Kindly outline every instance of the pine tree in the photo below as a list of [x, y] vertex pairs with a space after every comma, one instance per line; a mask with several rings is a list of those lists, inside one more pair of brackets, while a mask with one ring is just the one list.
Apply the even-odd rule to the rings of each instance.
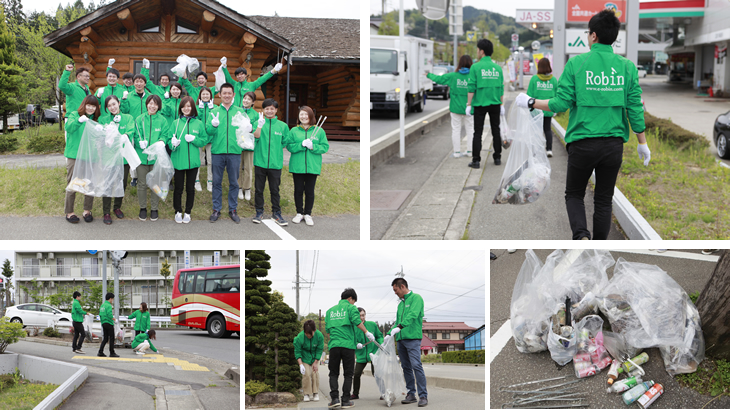
[[296, 312], [289, 306], [282, 302], [274, 302], [268, 314], [267, 333], [265, 337], [268, 347], [266, 355], [266, 376], [265, 383], [271, 386], [278, 392], [295, 392], [301, 385], [301, 374], [299, 370], [299, 366], [294, 354], [293, 340], [300, 330]]
[[10, 297], [11, 289], [13, 289], [13, 286], [10, 280], [14, 273], [12, 266], [11, 268], [11, 263], [9, 259], [5, 259], [3, 263], [2, 270], [2, 275], [6, 278], [4, 282], [5, 286], [5, 307], [8, 307], [10, 304]]
[[271, 267], [270, 256], [261, 250], [245, 250], [245, 273], [246, 277], [245, 288], [245, 349], [246, 381], [263, 381], [265, 376], [265, 350], [266, 346], [264, 334], [268, 331], [267, 322], [267, 315], [270, 308], [271, 298], [271, 280], [259, 279], [268, 276], [268, 271]]
[[15, 35], [8, 28], [5, 21], [4, 9], [0, 6], [0, 111], [3, 121], [3, 136], [7, 135], [8, 115], [18, 109], [19, 102], [17, 98], [21, 93], [22, 83], [22, 75], [23, 71], [17, 64], [17, 60], [15, 54]]

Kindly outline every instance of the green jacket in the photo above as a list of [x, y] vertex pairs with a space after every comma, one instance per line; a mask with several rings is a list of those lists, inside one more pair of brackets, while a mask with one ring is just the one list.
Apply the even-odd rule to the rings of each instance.
[[86, 313], [82, 308], [80, 302], [76, 299], [74, 299], [72, 303], [72, 321], [75, 322], [83, 322], [84, 316]]
[[[130, 142], [134, 143], [134, 139], [136, 132], [135, 122], [132, 116], [128, 114], [120, 113], [120, 120], [118, 124], [118, 130], [120, 134], [126, 134], [129, 138]], [[105, 125], [114, 122], [114, 116], [107, 112], [106, 114], [101, 116], [99, 120], [99, 124]], [[128, 164], [126, 157], [124, 160], [124, 164]]]
[[84, 88], [76, 81], [72, 83], [68, 81], [71, 74], [71, 71], [64, 70], [59, 81], [59, 90], [63, 92], [67, 97], [65, 118], [68, 118], [73, 111], [77, 111], [83, 100], [87, 96], [91, 93], [88, 87]]
[[266, 119], [260, 133], [260, 137], [256, 140], [254, 152], [254, 165], [258, 167], [269, 169], [283, 169], [283, 149], [289, 144], [290, 138], [290, 131], [286, 123], [278, 120], [276, 117], [272, 120]]
[[[551, 75], [549, 79], [543, 80], [538, 77], [541, 75], [536, 75], [531, 78], [526, 94], [530, 97], [542, 100], [548, 100], [554, 97], [556, 94], [558, 83], [557, 79]], [[554, 112], [543, 110], [544, 117], [550, 117], [554, 116]]]
[[134, 330], [137, 331], [146, 331], [151, 328], [151, 324], [150, 315], [149, 311], [143, 312], [140, 310], [136, 310], [129, 315], [127, 319], [135, 319]]
[[[171, 127], [167, 142], [168, 146], [172, 149], [171, 158], [175, 170], [188, 170], [200, 167], [200, 148], [205, 146], [208, 142], [204, 124], [197, 119], [193, 118], [189, 120], [183, 117], [174, 121]], [[172, 135], [181, 140], [180, 144], [175, 148], [172, 143]], [[187, 134], [195, 135], [195, 138], [190, 144], [184, 139]]]
[[261, 76], [256, 80], [252, 82], [247, 81], [239, 82], [232, 78], [227, 68], [224, 68], [223, 71], [226, 81], [234, 86], [234, 92], [235, 99], [233, 104], [239, 107], [243, 107], [243, 96], [248, 92], [255, 92], [260, 86], [273, 77], [273, 73], [271, 71]]
[[[196, 106], [197, 114], [196, 118], [200, 121], [205, 125], [208, 120], [212, 120], [211, 113], [218, 107], [214, 104], [214, 108], [208, 108], [208, 104], [204, 102], [204, 107], [200, 109], [199, 105]], [[207, 130], [204, 126], [204, 130], [207, 137]], [[199, 104], [199, 101], [196, 101], [196, 104]], [[210, 143], [209, 137], [207, 142]]]
[[162, 98], [163, 106], [161, 110], [161, 114], [169, 120], [167, 121], [171, 124], [176, 120], [180, 118], [180, 113], [179, 109], [181, 98], [170, 97], [169, 99]]
[[[370, 353], [376, 353], [379, 349], [373, 342], [362, 349], [356, 349], [356, 363], [365, 363], [370, 362]], [[365, 324], [366, 329], [372, 333], [379, 344], [383, 343], [384, 338], [382, 333], [375, 322], [369, 321], [365, 321], [364, 326]], [[360, 343], [364, 345], [369, 342], [366, 337], [365, 334], [360, 331], [355, 334], [355, 342]]]
[[469, 73], [465, 74], [457, 72], [452, 72], [439, 76], [432, 73], [428, 73], [427, 77], [436, 83], [449, 86], [451, 94], [449, 108], [451, 112], [462, 115], [466, 114], [467, 97], [469, 90], [468, 83], [470, 75]]
[[[237, 127], [231, 126], [231, 121], [235, 115], [239, 112], [246, 115], [242, 108], [233, 105], [228, 109], [221, 105], [210, 111], [205, 124], [205, 129], [208, 135], [208, 140], [211, 144], [211, 154], [242, 154], [242, 149], [238, 144], [236, 134]], [[218, 115], [219, 123], [218, 127], [213, 127], [212, 122], [214, 115]]]
[[598, 43], [592, 46], [591, 51], [572, 58], [568, 61], [558, 84], [557, 95], [548, 102], [550, 110], [554, 112], [563, 112], [569, 109], [569, 123], [564, 142], [568, 143], [586, 138], [605, 137], [622, 137], [626, 143], [630, 136], [629, 127], [636, 133], [644, 132], [645, 128], [643, 107], [641, 101], [642, 90], [638, 82], [638, 71], [633, 62], [621, 56], [614, 54], [611, 46]]
[[107, 98], [113, 95], [119, 99], [120, 105], [120, 112], [121, 110], [121, 104], [124, 90], [125, 92], [127, 87], [122, 84], [117, 83], [115, 86], [108, 85], [104, 87], [103, 93], [99, 100], [101, 111], [102, 116], [109, 113], [108, 112], [105, 107], [105, 102]]
[[[75, 110], [69, 115], [68, 120], [65, 126], [67, 139], [64, 154], [66, 158], [76, 159], [78, 154], [79, 146], [87, 122], [82, 123], [78, 121], [80, 116], [77, 110]], [[96, 120], [98, 116], [94, 115], [86, 116], [91, 120]]]
[[148, 142], [147, 148], [158, 141], [166, 143], [170, 133], [170, 126], [166, 118], [158, 113], [152, 116], [146, 113], [136, 118], [135, 122], [136, 132], [134, 145], [142, 165], [153, 165], [156, 160], [148, 160], [147, 155], [143, 151], [139, 143], [144, 140]]
[[504, 88], [503, 69], [497, 64], [493, 62], [489, 56], [485, 56], [478, 62], [470, 67], [468, 89], [469, 93], [474, 93], [472, 100], [472, 107], [477, 106], [502, 105], [501, 98], [504, 93]]
[[[319, 175], [321, 173], [322, 155], [329, 151], [329, 144], [327, 140], [325, 131], [322, 129], [315, 131], [320, 127], [313, 126], [306, 130], [300, 125], [291, 129], [289, 142], [286, 147], [291, 154], [289, 162], [289, 169], [290, 173]], [[312, 139], [313, 149], [311, 150], [302, 146], [302, 141], [308, 138], [312, 138], [316, 131], [316, 140]]]
[[154, 352], [158, 352], [146, 333], [141, 333], [135, 337], [132, 343], [132, 348], [136, 348], [138, 346], [143, 342], [146, 340], [149, 343], [150, 347]]
[[[424, 313], [424, 303], [421, 296], [410, 291], [400, 302], [397, 308], [397, 313], [396, 320], [393, 327], [403, 326], [401, 330], [396, 336], [396, 341], [406, 339], [423, 339], [422, 329], [422, 325]], [[390, 334], [393, 328], [387, 332]]]
[[113, 307], [111, 303], [107, 300], [108, 301], [104, 301], [100, 308], [99, 314], [101, 323], [104, 324], [109, 324], [114, 325]]
[[[132, 117], [136, 119], [142, 115], [147, 114], [146, 101], [151, 94], [148, 90], [144, 90], [142, 97], [136, 92], [136, 88], [133, 91], [129, 92], [127, 99], [121, 101], [120, 111], [123, 113], [132, 115]], [[160, 106], [158, 112], [164, 108]]]
[[350, 304], [347, 299], [342, 299], [338, 304], [327, 310], [325, 318], [326, 324], [326, 330], [330, 335], [330, 340], [328, 346], [330, 350], [335, 347], [341, 347], [349, 349], [356, 349], [355, 337], [354, 332], [362, 332], [355, 327], [361, 323], [359, 312], [355, 305]]
[[[180, 78], [179, 81], [182, 86], [188, 91], [188, 95], [192, 97], [194, 101], [198, 101], [199, 97], [199, 92], [202, 87], [197, 85], [193, 85], [188, 79], [184, 78]], [[208, 87], [211, 91], [213, 99], [217, 93], [214, 87]]]
[[312, 364], [321, 357], [324, 347], [324, 336], [319, 330], [315, 330], [314, 334], [311, 339], [307, 337], [303, 330], [295, 337], [293, 342], [294, 346], [295, 359], [301, 358], [302, 362], [310, 365]]
[[159, 96], [164, 102], [165, 99], [164, 94], [170, 90], [170, 85], [164, 87], [160, 85], [155, 84], [150, 80], [149, 73], [149, 69], [143, 67], [141, 70], [141, 74], [143, 74], [147, 80], [146, 88], [152, 93]]

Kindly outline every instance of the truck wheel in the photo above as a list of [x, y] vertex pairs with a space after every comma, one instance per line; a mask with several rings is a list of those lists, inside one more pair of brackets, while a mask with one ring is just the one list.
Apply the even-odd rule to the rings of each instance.
[[414, 107], [414, 112], [423, 112], [423, 100], [421, 99]]
[[207, 325], [207, 330], [210, 336], [215, 338], [219, 338], [224, 337], [226, 332], [226, 327], [225, 320], [222, 315], [216, 314], [209, 319]]

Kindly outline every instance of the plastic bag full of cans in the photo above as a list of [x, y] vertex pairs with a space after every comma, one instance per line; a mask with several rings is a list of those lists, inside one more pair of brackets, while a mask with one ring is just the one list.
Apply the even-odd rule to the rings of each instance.
[[577, 341], [577, 350], [573, 359], [575, 372], [577, 378], [582, 378], [592, 376], [598, 373], [603, 369], [611, 365], [612, 360], [607, 350], [603, 345], [603, 336], [602, 331], [603, 319], [596, 315], [588, 315], [575, 325]]

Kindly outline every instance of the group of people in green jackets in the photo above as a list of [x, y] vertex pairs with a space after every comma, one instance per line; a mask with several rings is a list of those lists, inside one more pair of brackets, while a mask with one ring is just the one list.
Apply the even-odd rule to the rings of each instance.
[[[314, 111], [306, 106], [300, 107], [297, 125], [290, 129], [286, 123], [278, 119], [278, 103], [270, 97], [262, 102], [262, 112], [255, 111], [256, 89], [281, 69], [280, 63], [254, 82], [247, 81], [248, 73], [244, 67], [236, 68], [234, 80], [227, 69], [227, 57], [222, 57], [221, 68], [227, 81], [218, 88], [206, 86], [208, 74], [202, 71], [196, 74], [196, 84], [191, 83], [185, 74], [179, 82], [171, 81], [168, 74], [161, 75], [159, 86], [149, 81], [149, 60], [143, 59], [141, 73], [124, 75], [122, 84], [117, 83], [121, 73], [113, 67], [115, 60], [110, 58], [107, 70], [107, 86], [99, 88], [94, 95], [88, 90], [89, 72], [83, 67], [76, 70], [76, 82], [68, 83], [74, 65], [67, 65], [61, 79], [60, 89], [67, 95], [66, 135], [67, 183], [71, 181], [81, 138], [88, 120], [92, 120], [104, 126], [115, 125], [121, 134], [129, 138], [142, 164], [132, 170], [124, 160], [123, 184], [126, 190], [128, 179], [132, 175], [131, 186], [137, 186], [140, 220], [157, 221], [160, 198], [147, 184], [146, 177], [153, 170], [156, 160], [148, 158], [144, 150], [158, 142], [164, 143], [174, 168], [173, 205], [176, 223], [190, 223], [195, 191], [202, 191], [199, 168], [204, 161], [208, 164], [208, 190], [212, 192], [213, 210], [209, 218], [210, 222], [217, 222], [223, 208], [222, 187], [223, 173], [228, 172], [228, 215], [236, 223], [241, 223], [237, 211], [238, 199], [251, 200], [250, 191], [255, 177], [255, 215], [251, 222], [261, 223], [264, 217], [264, 191], [268, 180], [271, 201], [272, 219], [282, 227], [288, 224], [281, 214], [279, 190], [285, 148], [290, 152], [289, 169], [294, 181], [294, 194], [297, 213], [291, 222], [313, 225], [312, 213], [316, 180], [321, 171], [322, 155], [330, 150], [325, 131], [317, 126]], [[231, 121], [240, 112], [250, 123], [243, 126], [245, 132], [254, 134], [254, 149], [242, 149]], [[104, 224], [112, 224], [112, 213], [119, 219], [125, 218], [121, 208], [123, 198], [103, 197]], [[66, 219], [73, 224], [81, 221], [74, 212], [75, 192], [67, 190], [65, 204]], [[84, 197], [83, 220], [92, 222], [93, 195]], [[222, 103], [218, 106], [212, 101], [218, 92]], [[147, 194], [151, 192], [149, 216]], [[181, 203], [184, 191], [186, 195], [185, 206]]]

